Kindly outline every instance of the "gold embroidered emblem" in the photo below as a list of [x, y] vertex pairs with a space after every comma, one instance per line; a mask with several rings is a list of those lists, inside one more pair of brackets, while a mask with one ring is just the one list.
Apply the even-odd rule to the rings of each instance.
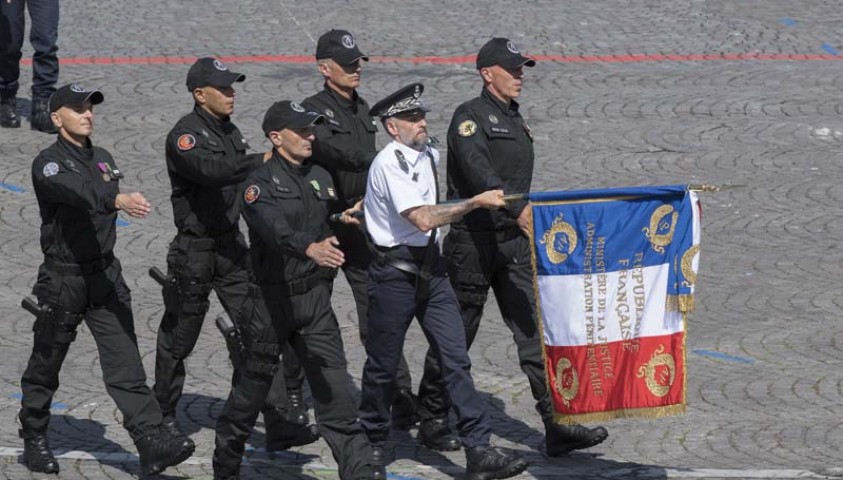
[[471, 120], [464, 120], [458, 127], [458, 134], [462, 137], [469, 137], [475, 134], [477, 129], [476, 123]]
[[556, 390], [562, 398], [563, 402], [566, 407], [570, 407], [570, 401], [577, 396], [579, 385], [579, 381], [577, 373], [569, 359], [563, 357], [557, 361], [556, 370], [556, 375], [554, 381]]
[[659, 345], [653, 353], [650, 360], [639, 368], [637, 374], [637, 378], [644, 378], [646, 386], [651, 393], [658, 397], [663, 397], [668, 394], [674, 382], [676, 370], [674, 359], [670, 353], [664, 353], [664, 345]]
[[694, 259], [700, 251], [700, 245], [692, 245], [683, 255], [681, 259], [681, 270], [685, 279], [682, 283], [682, 286], [691, 288], [696, 283], [697, 273], [693, 268], [693, 261]]
[[[649, 241], [653, 249], [660, 254], [664, 254], [664, 247], [668, 246], [672, 241], [679, 214], [674, 209], [671, 205], [662, 205], [655, 210], [650, 219], [649, 227], [644, 227], [642, 230]], [[668, 215], [672, 215], [669, 220], [664, 220]]]
[[554, 264], [559, 264], [565, 261], [571, 253], [573, 253], [577, 246], [578, 239], [576, 231], [572, 225], [563, 220], [563, 214], [560, 213], [558, 217], [554, 220], [550, 228], [546, 230], [541, 239], [540, 243], [545, 245], [547, 257]]

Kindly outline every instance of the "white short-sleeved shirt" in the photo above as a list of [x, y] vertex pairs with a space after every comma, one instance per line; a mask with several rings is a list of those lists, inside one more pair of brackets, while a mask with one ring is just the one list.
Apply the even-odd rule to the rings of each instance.
[[[422, 232], [400, 213], [415, 207], [436, 204], [436, 180], [430, 164], [429, 154], [433, 156], [435, 165], [439, 166], [439, 152], [427, 146], [421, 153], [393, 140], [375, 157], [369, 171], [364, 206], [366, 227], [375, 244], [382, 247], [391, 247], [401, 245], [423, 247], [427, 245], [431, 232]], [[397, 150], [401, 152], [404, 158], [403, 165], [396, 154]]]

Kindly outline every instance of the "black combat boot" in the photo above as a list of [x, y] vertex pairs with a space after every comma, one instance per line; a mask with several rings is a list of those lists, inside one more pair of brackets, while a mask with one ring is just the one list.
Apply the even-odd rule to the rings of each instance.
[[16, 96], [14, 95], [0, 94], [0, 127], [5, 128], [20, 128], [20, 119], [17, 114]]
[[53, 474], [59, 472], [59, 465], [51, 450], [47, 440], [46, 434], [42, 434], [29, 436], [25, 436], [21, 430], [20, 434], [24, 441], [23, 462], [30, 471]]
[[456, 435], [451, 431], [447, 418], [423, 419], [419, 428], [417, 437], [418, 441], [428, 448], [439, 451], [455, 451], [461, 448], [460, 442]]
[[307, 425], [309, 422], [309, 417], [306, 405], [304, 403], [301, 389], [287, 389], [287, 411], [286, 416], [288, 422], [299, 425]]
[[545, 439], [547, 455], [552, 457], [564, 455], [574, 450], [588, 448], [599, 444], [606, 440], [608, 436], [608, 431], [602, 425], [591, 429], [578, 424], [570, 425], [558, 425], [547, 421], [545, 424], [546, 435]]
[[466, 449], [467, 467], [467, 480], [479, 480], [502, 479], [509, 478], [518, 475], [526, 469], [528, 464], [525, 460], [516, 455], [503, 452], [499, 449], [488, 446], [481, 446]]
[[266, 436], [266, 451], [273, 451], [286, 450], [292, 447], [307, 445], [316, 442], [320, 437], [318, 429], [316, 425], [299, 424], [288, 422], [287, 411], [274, 408], [263, 411]]
[[405, 430], [417, 424], [420, 418], [417, 412], [418, 408], [418, 403], [417, 398], [412, 392], [407, 389], [400, 389], [392, 403], [391, 420], [391, 426], [396, 429]]
[[58, 130], [53, 123], [50, 115], [49, 106], [49, 99], [33, 98], [32, 102], [32, 106], [30, 119], [31, 129], [51, 134], [57, 133]]
[[386, 480], [387, 478], [385, 453], [382, 447], [376, 446], [372, 446], [372, 462], [373, 480]]
[[157, 474], [164, 471], [167, 467], [177, 465], [191, 456], [195, 447], [187, 446], [183, 437], [173, 437], [165, 427], [160, 426], [141, 432], [137, 432], [133, 435], [140, 459], [141, 472], [142, 476]]
[[179, 429], [174, 415], [169, 415], [164, 417], [162, 424], [162, 427], [174, 438], [178, 438], [182, 439], [184, 448], [188, 448], [195, 451], [195, 442], [188, 436]]

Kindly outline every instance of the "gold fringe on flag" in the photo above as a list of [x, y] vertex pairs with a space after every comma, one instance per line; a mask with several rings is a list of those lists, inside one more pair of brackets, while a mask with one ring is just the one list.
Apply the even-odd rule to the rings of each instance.
[[600, 412], [569, 415], [565, 414], [554, 413], [554, 423], [562, 425], [568, 425], [578, 423], [603, 422], [620, 418], [647, 418], [651, 419], [684, 414], [687, 406], [683, 403], [681, 404], [669, 405], [665, 406], [630, 409], [622, 409]]
[[666, 304], [666, 311], [688, 313], [695, 310], [695, 299], [693, 294], [682, 294], [678, 295], [667, 295]]

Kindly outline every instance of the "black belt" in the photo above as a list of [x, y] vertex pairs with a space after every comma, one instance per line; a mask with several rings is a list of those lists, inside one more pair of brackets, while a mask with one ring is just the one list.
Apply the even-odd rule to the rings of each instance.
[[215, 250], [227, 246], [235, 241], [240, 232], [235, 229], [216, 236], [195, 236], [191, 234], [180, 234], [187, 247], [196, 250], [204, 251], [205, 250]]
[[331, 280], [335, 278], [338, 270], [334, 269], [321, 268], [315, 272], [302, 278], [286, 282], [274, 283], [263, 283], [249, 288], [252, 293], [262, 292], [263, 290], [267, 290], [273, 293], [277, 293], [285, 297], [304, 294], [311, 290], [325, 280]]
[[408, 246], [404, 245], [392, 247], [383, 247], [374, 245], [375, 260], [378, 265], [383, 266], [390, 266], [406, 273], [416, 276], [421, 275], [421, 268], [427, 248], [426, 246]]
[[61, 274], [74, 275], [90, 275], [101, 272], [108, 268], [114, 261], [114, 257], [113, 252], [109, 252], [102, 258], [90, 262], [80, 263], [69, 263], [59, 262], [48, 257], [44, 261], [44, 265], [49, 269]]
[[517, 227], [512, 227], [502, 230], [496, 230], [476, 231], [452, 228], [448, 235], [451, 239], [459, 243], [469, 243], [488, 244], [505, 242], [517, 238], [523, 234], [521, 230]]

